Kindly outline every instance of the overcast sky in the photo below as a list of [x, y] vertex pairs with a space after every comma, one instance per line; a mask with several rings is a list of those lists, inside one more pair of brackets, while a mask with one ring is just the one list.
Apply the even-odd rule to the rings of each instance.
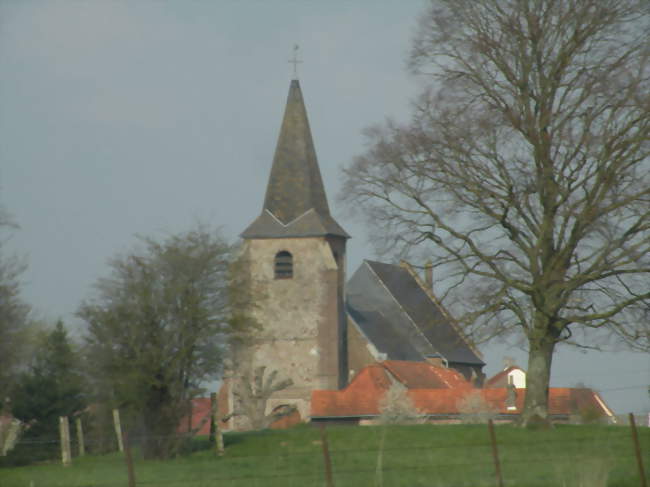
[[[418, 15], [425, 0], [394, 1], [184, 0], [167, 1], [55, 0], [0, 0], [0, 202], [20, 225], [9, 244], [29, 260], [23, 295], [44, 319], [62, 318], [70, 325], [79, 326], [73, 314], [82, 299], [89, 296], [93, 281], [107, 273], [107, 259], [133, 246], [136, 234], [157, 235], [184, 230], [198, 220], [220, 227], [233, 240], [259, 214], [292, 72], [289, 61], [294, 43], [300, 44], [299, 74], [319, 161], [334, 216], [353, 237], [349, 243], [349, 272], [373, 254], [361, 223], [351, 220], [337, 202], [342, 166], [363, 150], [362, 129], [387, 117], [405, 121], [418, 83], [406, 73], [405, 60]], [[552, 386], [572, 386], [580, 381], [599, 390], [616, 413], [649, 411], [650, 356], [625, 352], [585, 353], [560, 348], [553, 364]], [[519, 349], [498, 345], [483, 347], [489, 376], [501, 369], [503, 355], [512, 356], [525, 368], [526, 354]]]

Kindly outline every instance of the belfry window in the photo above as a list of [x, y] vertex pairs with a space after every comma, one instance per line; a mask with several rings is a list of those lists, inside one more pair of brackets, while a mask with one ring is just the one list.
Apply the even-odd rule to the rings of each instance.
[[292, 254], [287, 251], [280, 251], [275, 255], [274, 270], [276, 279], [289, 279], [293, 277], [293, 261]]

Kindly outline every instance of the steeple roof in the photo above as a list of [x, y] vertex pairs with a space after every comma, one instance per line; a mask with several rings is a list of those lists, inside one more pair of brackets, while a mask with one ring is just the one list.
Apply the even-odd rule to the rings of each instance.
[[318, 164], [302, 94], [298, 80], [294, 79], [291, 83], [283, 120], [277, 144], [267, 188], [262, 214], [242, 233], [242, 238], [264, 238], [297, 237], [332, 235], [348, 238], [348, 235], [331, 216]]

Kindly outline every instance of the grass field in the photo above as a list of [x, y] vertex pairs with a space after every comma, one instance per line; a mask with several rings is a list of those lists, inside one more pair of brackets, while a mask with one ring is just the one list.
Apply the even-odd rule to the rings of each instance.
[[[329, 427], [327, 433], [335, 486], [417, 487], [496, 486], [488, 428], [484, 425], [418, 425], [413, 426], [363, 427]], [[319, 430], [308, 425], [289, 429], [226, 435], [226, 456], [217, 459], [209, 449], [206, 439], [196, 439], [193, 453], [168, 461], [142, 461], [134, 451], [137, 486], [184, 487], [325, 486], [324, 464]], [[495, 427], [505, 486], [634, 487], [641, 486], [629, 427], [561, 425], [550, 431], [528, 431], [504, 425]], [[0, 487], [127, 487], [127, 473], [124, 458], [119, 454], [74, 458], [72, 466], [63, 468], [57, 461], [33, 466], [0, 469]], [[650, 428], [639, 428], [639, 434], [647, 473], [650, 468]]]

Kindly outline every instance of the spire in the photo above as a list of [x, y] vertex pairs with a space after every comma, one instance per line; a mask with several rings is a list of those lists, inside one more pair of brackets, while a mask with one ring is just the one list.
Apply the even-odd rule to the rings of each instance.
[[329, 235], [348, 237], [347, 233], [331, 217], [314, 147], [299, 81], [295, 79], [291, 81], [283, 120], [277, 144], [262, 213], [241, 236], [245, 238], [266, 238]]
[[292, 80], [287, 101], [285, 112], [273, 162], [270, 178], [268, 183], [264, 207], [283, 223], [287, 224], [313, 207], [318, 213], [330, 214], [321, 177], [300, 86], [298, 80]]
[[298, 55], [299, 45], [295, 44], [293, 49], [294, 53], [292, 58], [293, 59], [289, 60], [289, 63], [293, 64], [293, 78], [291, 79], [298, 80], [298, 75], [297, 65], [300, 64], [304, 61], [298, 59]]

